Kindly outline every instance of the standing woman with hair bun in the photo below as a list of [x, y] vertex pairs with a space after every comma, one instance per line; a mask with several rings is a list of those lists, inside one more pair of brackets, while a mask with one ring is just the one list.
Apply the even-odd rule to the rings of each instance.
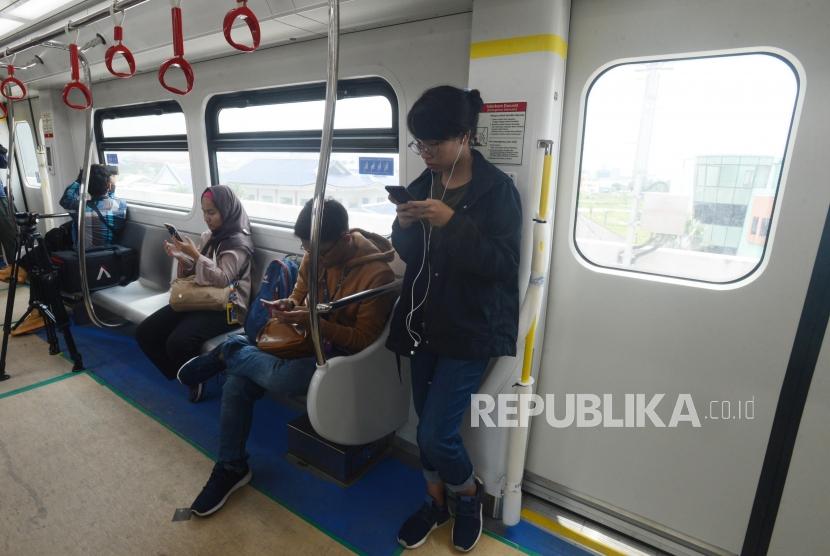
[[406, 122], [415, 140], [408, 146], [422, 158], [428, 168], [406, 188], [414, 200], [396, 205], [397, 217], [393, 225], [392, 242], [406, 266], [402, 294], [393, 316], [387, 347], [401, 355], [411, 357], [413, 403], [419, 418], [417, 438], [428, 493], [424, 505], [404, 522], [398, 534], [398, 542], [407, 549], [422, 545], [432, 530], [450, 521], [445, 491], [453, 492], [458, 499], [452, 533], [453, 546], [460, 551], [470, 551], [481, 537], [483, 484], [476, 476], [458, 430], [473, 393], [477, 391], [491, 358], [516, 355], [519, 308], [518, 277], [521, 235], [521, 199], [511, 179], [470, 147], [483, 103], [478, 90], [466, 91], [448, 85], [428, 89], [412, 106]]

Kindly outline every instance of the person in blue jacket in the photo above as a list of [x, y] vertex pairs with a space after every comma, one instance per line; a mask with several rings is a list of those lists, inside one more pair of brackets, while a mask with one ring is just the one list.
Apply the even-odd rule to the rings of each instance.
[[466, 91], [447, 85], [427, 90], [411, 107], [406, 124], [415, 139], [409, 146], [419, 154], [428, 168], [406, 188], [414, 200], [396, 205], [397, 216], [393, 226], [392, 243], [406, 265], [402, 293], [393, 316], [387, 347], [401, 355], [410, 357], [413, 401], [419, 420], [417, 436], [427, 493], [425, 504], [403, 523], [397, 541], [406, 548], [420, 547], [433, 529], [449, 521], [445, 490], [455, 493], [458, 501], [452, 533], [453, 545], [460, 551], [470, 551], [481, 536], [483, 485], [476, 476], [458, 430], [463, 416], [481, 382], [490, 358], [516, 355], [519, 308], [518, 278], [521, 235], [521, 199], [511, 179], [471, 147], [483, 103], [478, 90]]
[[[88, 185], [90, 199], [86, 204], [84, 212], [84, 221], [86, 226], [85, 243], [87, 248], [112, 245], [117, 242], [126, 225], [127, 217], [127, 203], [115, 196], [115, 186], [114, 177], [118, 172], [112, 168], [101, 164], [91, 164], [90, 169], [90, 177]], [[81, 172], [75, 181], [66, 188], [59, 202], [62, 207], [70, 212], [73, 219], [73, 223], [77, 221], [80, 202], [80, 183], [83, 177]], [[77, 247], [77, 226], [73, 225], [72, 230], [72, 240], [73, 246]]]

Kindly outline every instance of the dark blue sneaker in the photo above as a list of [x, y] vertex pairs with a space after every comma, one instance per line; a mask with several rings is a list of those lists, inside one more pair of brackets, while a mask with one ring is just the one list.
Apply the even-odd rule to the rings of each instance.
[[452, 541], [455, 548], [463, 552], [468, 552], [474, 548], [481, 536], [483, 525], [483, 508], [482, 499], [484, 491], [482, 482], [477, 478], [475, 479], [476, 493], [472, 496], [458, 495], [455, 517], [452, 533]]
[[177, 380], [186, 386], [192, 387], [202, 383], [224, 370], [225, 366], [219, 355], [222, 352], [217, 348], [205, 354], [194, 357], [183, 364], [179, 369], [177, 373]]
[[204, 517], [212, 514], [222, 508], [230, 495], [236, 490], [244, 486], [251, 480], [252, 473], [246, 464], [244, 472], [238, 472], [225, 468], [221, 463], [217, 463], [214, 467], [211, 475], [207, 483], [191, 506], [191, 510], [195, 515]]
[[445, 524], [449, 521], [450, 515], [446, 505], [442, 506], [438, 506], [432, 497], [427, 496], [425, 502], [419, 510], [407, 519], [398, 532], [398, 543], [407, 549], [413, 549], [422, 545], [433, 530]]

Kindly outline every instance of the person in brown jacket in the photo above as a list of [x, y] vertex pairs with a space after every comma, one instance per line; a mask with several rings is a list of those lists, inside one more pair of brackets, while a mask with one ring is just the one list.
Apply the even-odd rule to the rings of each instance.
[[[247, 336], [237, 335], [230, 338], [212, 352], [195, 358], [183, 365], [178, 374], [179, 380], [186, 385], [201, 383], [222, 370], [227, 370], [227, 378], [223, 387], [220, 420], [219, 456], [208, 482], [191, 506], [191, 511], [198, 516], [207, 516], [221, 509], [230, 494], [250, 481], [251, 477], [245, 446], [251, 426], [254, 403], [267, 391], [287, 395], [306, 393], [316, 368], [315, 360], [312, 355], [291, 359], [284, 359], [260, 350]], [[390, 241], [379, 235], [357, 229], [349, 229], [346, 209], [337, 201], [330, 199], [325, 201], [319, 253], [318, 301], [331, 301], [392, 282], [396, 276], [388, 264], [395, 257]], [[320, 330], [327, 356], [346, 355], [356, 353], [367, 347], [379, 337], [383, 330], [394, 300], [391, 295], [384, 295], [338, 309], [320, 320]], [[289, 298], [265, 303], [270, 306], [272, 319], [309, 327], [309, 310], [307, 305], [310, 257], [308, 253], [311, 228], [311, 202], [307, 202], [299, 214], [294, 231], [306, 253], [301, 263], [296, 284]]]

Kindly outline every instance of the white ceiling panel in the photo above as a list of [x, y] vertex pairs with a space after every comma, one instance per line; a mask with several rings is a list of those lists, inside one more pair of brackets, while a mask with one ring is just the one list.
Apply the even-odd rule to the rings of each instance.
[[[249, 7], [260, 17], [263, 47], [323, 36], [327, 33], [327, 8], [322, 0], [249, 0]], [[345, 32], [469, 11], [473, 0], [342, 0], [341, 5], [341, 29]], [[124, 27], [124, 43], [135, 55], [139, 72], [156, 71], [162, 62], [172, 56], [172, 28], [169, 2], [153, 0], [128, 11]], [[185, 41], [185, 58], [192, 63], [205, 59], [235, 53], [224, 40], [221, 27], [224, 16], [234, 3], [227, 1], [182, 0], [183, 26]], [[58, 87], [63, 85], [69, 77], [68, 52], [35, 48], [18, 55], [18, 63], [31, 59], [36, 54], [41, 54], [46, 65], [20, 73], [20, 78], [36, 87]], [[84, 29], [79, 42], [83, 43], [100, 33], [108, 42], [112, 41], [112, 20], [107, 18]], [[99, 46], [87, 53], [92, 64], [94, 80], [111, 79], [103, 64], [103, 57], [106, 47]], [[0, 48], [8, 47], [0, 41]], [[295, 13], [308, 7], [312, 9]]]
[[25, 0], [17, 3], [7, 9], [3, 10], [3, 14], [7, 14], [11, 16], [29, 20], [38, 19], [56, 11], [61, 8], [66, 7], [74, 1], [72, 0]]
[[327, 36], [328, 31], [328, 27], [327, 23], [321, 23], [305, 16], [305, 14], [298, 14], [280, 17], [279, 20], [285, 24], [310, 34]]

